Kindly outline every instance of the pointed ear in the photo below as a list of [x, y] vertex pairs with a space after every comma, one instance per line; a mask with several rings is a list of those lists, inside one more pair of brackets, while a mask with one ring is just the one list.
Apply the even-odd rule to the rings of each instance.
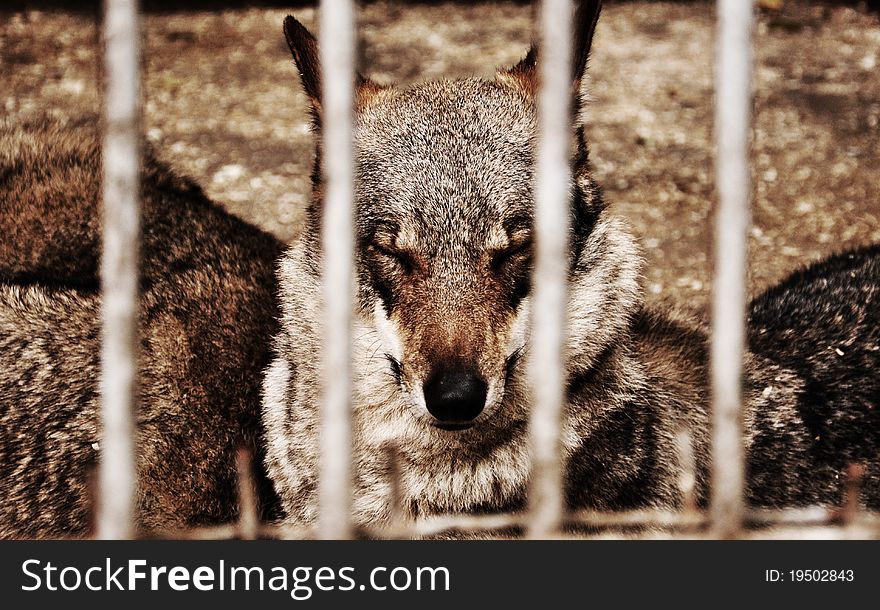
[[577, 91], [586, 71], [593, 38], [602, 7], [602, 0], [583, 0], [577, 4], [575, 15], [574, 28], [574, 44], [572, 61], [573, 77]]
[[283, 28], [286, 40], [300, 74], [302, 85], [309, 98], [316, 116], [321, 115], [321, 73], [318, 44], [316, 38], [297, 20], [289, 15], [284, 19]]
[[[299, 71], [302, 83], [311, 104], [316, 126], [320, 126], [322, 111], [322, 77], [318, 43], [313, 34], [292, 16], [286, 16], [283, 26], [285, 37]], [[377, 98], [380, 93], [388, 88], [363, 77], [359, 73], [355, 75], [355, 103], [358, 108], [363, 108]]]
[[[585, 74], [594, 33], [602, 5], [602, 0], [579, 0], [576, 7], [573, 29], [572, 80], [574, 94], [579, 91], [581, 81]], [[513, 67], [502, 73], [513, 78], [526, 92], [533, 94], [537, 92], [538, 83], [537, 64], [539, 58], [537, 47], [533, 45], [524, 59]]]

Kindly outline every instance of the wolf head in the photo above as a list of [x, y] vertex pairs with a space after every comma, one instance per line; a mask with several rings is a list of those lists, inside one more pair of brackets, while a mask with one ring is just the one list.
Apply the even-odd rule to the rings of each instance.
[[[380, 85], [358, 75], [353, 140], [355, 152], [357, 308], [355, 335], [354, 404], [355, 443], [362, 449], [391, 441], [401, 448], [419, 472], [430, 472], [435, 490], [412, 480], [412, 495], [431, 505], [463, 508], [484, 501], [481, 484], [496, 496], [513, 493], [528, 474], [528, 456], [524, 433], [529, 415], [529, 399], [521, 363], [527, 352], [533, 245], [533, 173], [537, 137], [538, 52], [533, 48], [517, 66], [497, 71], [495, 78], [429, 82], [409, 88]], [[638, 301], [639, 256], [628, 233], [607, 212], [590, 174], [585, 133], [573, 118], [570, 198], [568, 342], [566, 360], [571, 376], [588, 371], [626, 325]], [[266, 425], [279, 429], [277, 453], [289, 455], [317, 425], [312, 402], [319, 379], [314, 356], [319, 353], [322, 192], [321, 168], [316, 166], [306, 229], [279, 265], [285, 326], [278, 343], [279, 358], [267, 376]], [[283, 28], [311, 105], [319, 142], [322, 121], [321, 80], [316, 39], [297, 21], [288, 16]], [[601, 2], [584, 1], [576, 12], [572, 91], [575, 109], [580, 107], [580, 89]], [[302, 468], [287, 468], [285, 476], [300, 477]], [[568, 433], [570, 447], [583, 430]], [[305, 459], [299, 454], [288, 463]]]
[[[360, 306], [379, 332], [386, 366], [410, 401], [412, 415], [426, 424], [447, 429], [468, 428], [492, 417], [504, 400], [506, 385], [527, 346], [532, 251], [534, 150], [538, 133], [536, 105], [538, 53], [533, 48], [519, 65], [498, 72], [494, 81], [471, 80], [432, 82], [408, 89], [380, 85], [358, 76], [355, 119], [357, 263]], [[589, 174], [586, 143], [581, 128], [573, 130], [575, 183], [571, 203], [571, 268], [576, 269], [604, 206]], [[317, 129], [321, 124], [321, 79], [315, 38], [298, 22], [289, 16], [283, 28], [313, 108]], [[576, 103], [601, 1], [581, 2], [575, 28], [573, 91]], [[319, 251], [322, 185], [318, 168], [306, 239]]]

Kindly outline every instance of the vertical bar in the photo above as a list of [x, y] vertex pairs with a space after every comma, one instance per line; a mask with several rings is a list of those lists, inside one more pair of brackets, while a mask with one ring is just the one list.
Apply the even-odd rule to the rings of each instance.
[[97, 523], [97, 536], [104, 539], [123, 539], [133, 537], [136, 478], [133, 416], [136, 375], [136, 329], [138, 304], [137, 279], [140, 172], [139, 130], [140, 122], [139, 89], [139, 22], [137, 0], [106, 0], [104, 18], [105, 60], [105, 130], [103, 146], [103, 249], [101, 266], [102, 304], [101, 400], [102, 426]]
[[864, 465], [860, 463], [853, 463], [848, 466], [843, 507], [842, 512], [842, 521], [844, 525], [851, 525], [856, 522], [861, 509], [860, 502], [860, 496], [866, 469]]
[[715, 231], [715, 265], [711, 354], [713, 409], [713, 476], [711, 514], [716, 535], [727, 538], [736, 535], [743, 522], [744, 462], [741, 423], [741, 385], [743, 353], [745, 337], [745, 291], [750, 188], [748, 157], [751, 95], [752, 56], [751, 37], [753, 0], [718, 0], [716, 95], [717, 180], [719, 199]]
[[683, 428], [676, 432], [676, 441], [679, 469], [679, 478], [678, 485], [681, 496], [681, 510], [686, 516], [691, 517], [695, 516], [698, 510], [696, 483], [697, 479], [696, 470], [696, 460], [694, 454], [692, 438], [689, 429]]
[[535, 200], [535, 265], [533, 274], [530, 372], [533, 404], [530, 426], [532, 465], [529, 501], [530, 514], [529, 537], [545, 538], [557, 531], [562, 521], [564, 507], [562, 466], [560, 457], [560, 424], [564, 401], [564, 369], [563, 354], [567, 293], [567, 238], [569, 231], [569, 208], [571, 181], [569, 156], [571, 104], [571, 49], [573, 9], [571, 0], [543, 0], [540, 11], [539, 112], [540, 133], [536, 173]]
[[251, 540], [256, 539], [259, 533], [259, 511], [257, 498], [256, 485], [253, 474], [253, 461], [251, 453], [247, 449], [239, 448], [236, 454], [236, 463], [238, 490], [239, 520], [238, 525], [238, 534], [242, 540]]
[[399, 447], [394, 443], [388, 443], [385, 447], [386, 461], [388, 469], [387, 474], [390, 489], [389, 498], [390, 509], [389, 514], [389, 525], [387, 538], [396, 539], [403, 539], [411, 537], [412, 528], [408, 520], [404, 506], [404, 501], [401, 482], [402, 474], [401, 462], [402, 458]]
[[320, 442], [319, 518], [318, 537], [326, 539], [343, 539], [351, 536], [350, 513], [350, 488], [351, 434], [350, 411], [351, 383], [351, 331], [354, 240], [353, 209], [353, 159], [352, 144], [355, 44], [354, 8], [351, 0], [322, 0], [320, 6], [320, 54], [323, 77], [322, 103], [323, 107], [322, 129], [323, 151], [322, 164], [326, 189], [323, 211], [324, 305], [325, 310], [322, 415]]

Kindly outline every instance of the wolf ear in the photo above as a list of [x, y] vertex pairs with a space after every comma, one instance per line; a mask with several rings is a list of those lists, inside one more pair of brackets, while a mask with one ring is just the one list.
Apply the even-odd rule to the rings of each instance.
[[283, 23], [283, 29], [286, 40], [298, 69], [303, 87], [317, 115], [321, 113], [321, 73], [318, 44], [316, 39], [309, 30], [293, 17], [288, 14]]
[[[320, 125], [322, 113], [322, 77], [318, 43], [315, 37], [308, 29], [292, 16], [288, 15], [284, 20], [283, 27], [286, 40], [300, 74], [302, 84], [311, 104], [316, 123]], [[356, 73], [356, 106], [362, 107], [368, 104], [372, 98], [385, 88]]]
[[[602, 0], [581, 0], [577, 3], [573, 26], [574, 42], [572, 60], [572, 74], [573, 90], [576, 96], [585, 73], [594, 33], [602, 5]], [[537, 92], [538, 86], [538, 75], [537, 71], [538, 51], [537, 47], [533, 45], [524, 59], [504, 73], [514, 78], [524, 90], [533, 94]]]

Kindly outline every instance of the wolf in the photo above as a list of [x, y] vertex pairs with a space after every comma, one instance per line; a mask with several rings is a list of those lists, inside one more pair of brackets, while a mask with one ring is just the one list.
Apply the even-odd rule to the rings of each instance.
[[[99, 290], [101, 171], [100, 142], [93, 116], [66, 123], [44, 119], [0, 128], [0, 422], [0, 538], [86, 537], [92, 530], [93, 469], [101, 457], [102, 440], [98, 396], [101, 298]], [[280, 241], [236, 218], [208, 199], [196, 184], [172, 171], [147, 150], [142, 175], [142, 217], [140, 254], [139, 379], [136, 415], [138, 458], [137, 526], [142, 534], [231, 521], [238, 514], [235, 450], [246, 447], [261, 461], [259, 417], [261, 371], [269, 364], [269, 339], [278, 328], [274, 265], [283, 250]], [[274, 494], [261, 469], [256, 473], [264, 518], [274, 516]]]
[[[533, 192], [538, 52], [533, 48], [518, 65], [497, 71], [494, 78], [426, 82], [410, 88], [381, 85], [358, 74], [353, 138], [355, 153], [356, 292], [353, 357], [353, 517], [356, 525], [387, 522], [397, 501], [409, 518], [446, 513], [522, 510], [530, 471], [527, 428], [531, 404], [522, 362], [528, 357], [533, 244]], [[562, 431], [567, 508], [614, 509], [681, 506], [676, 431], [687, 428], [693, 438], [699, 500], [705, 506], [708, 493], [709, 402], [705, 324], [672, 311], [650, 311], [644, 305], [640, 280], [642, 261], [636, 241], [621, 220], [611, 215], [590, 170], [589, 149], [583, 124], [573, 119], [572, 192], [569, 204], [567, 337], [564, 352], [567, 382]], [[281, 328], [275, 339], [275, 357], [265, 376], [262, 413], [266, 442], [266, 466], [290, 523], [309, 524], [315, 521], [320, 352], [322, 178], [318, 158], [306, 229], [284, 254], [279, 265]], [[799, 499], [838, 501], [825, 482], [815, 483], [802, 461], [801, 448], [814, 446], [797, 401], [811, 390], [801, 367], [758, 351], [746, 355], [744, 439], [755, 479], [748, 492], [753, 505], [771, 506]], [[284, 22], [285, 36], [313, 109], [320, 150], [321, 80], [316, 39], [290, 15]], [[602, 2], [582, 1], [576, 10], [572, 84], [576, 109], [581, 107], [587, 61]], [[800, 499], [772, 488], [771, 473], [781, 472], [792, 488], [812, 490]], [[393, 485], [386, 471], [388, 446], [400, 455], [399, 481]], [[760, 454], [770, 443], [776, 463], [768, 467]], [[849, 425], [845, 415], [837, 414], [835, 425]]]

